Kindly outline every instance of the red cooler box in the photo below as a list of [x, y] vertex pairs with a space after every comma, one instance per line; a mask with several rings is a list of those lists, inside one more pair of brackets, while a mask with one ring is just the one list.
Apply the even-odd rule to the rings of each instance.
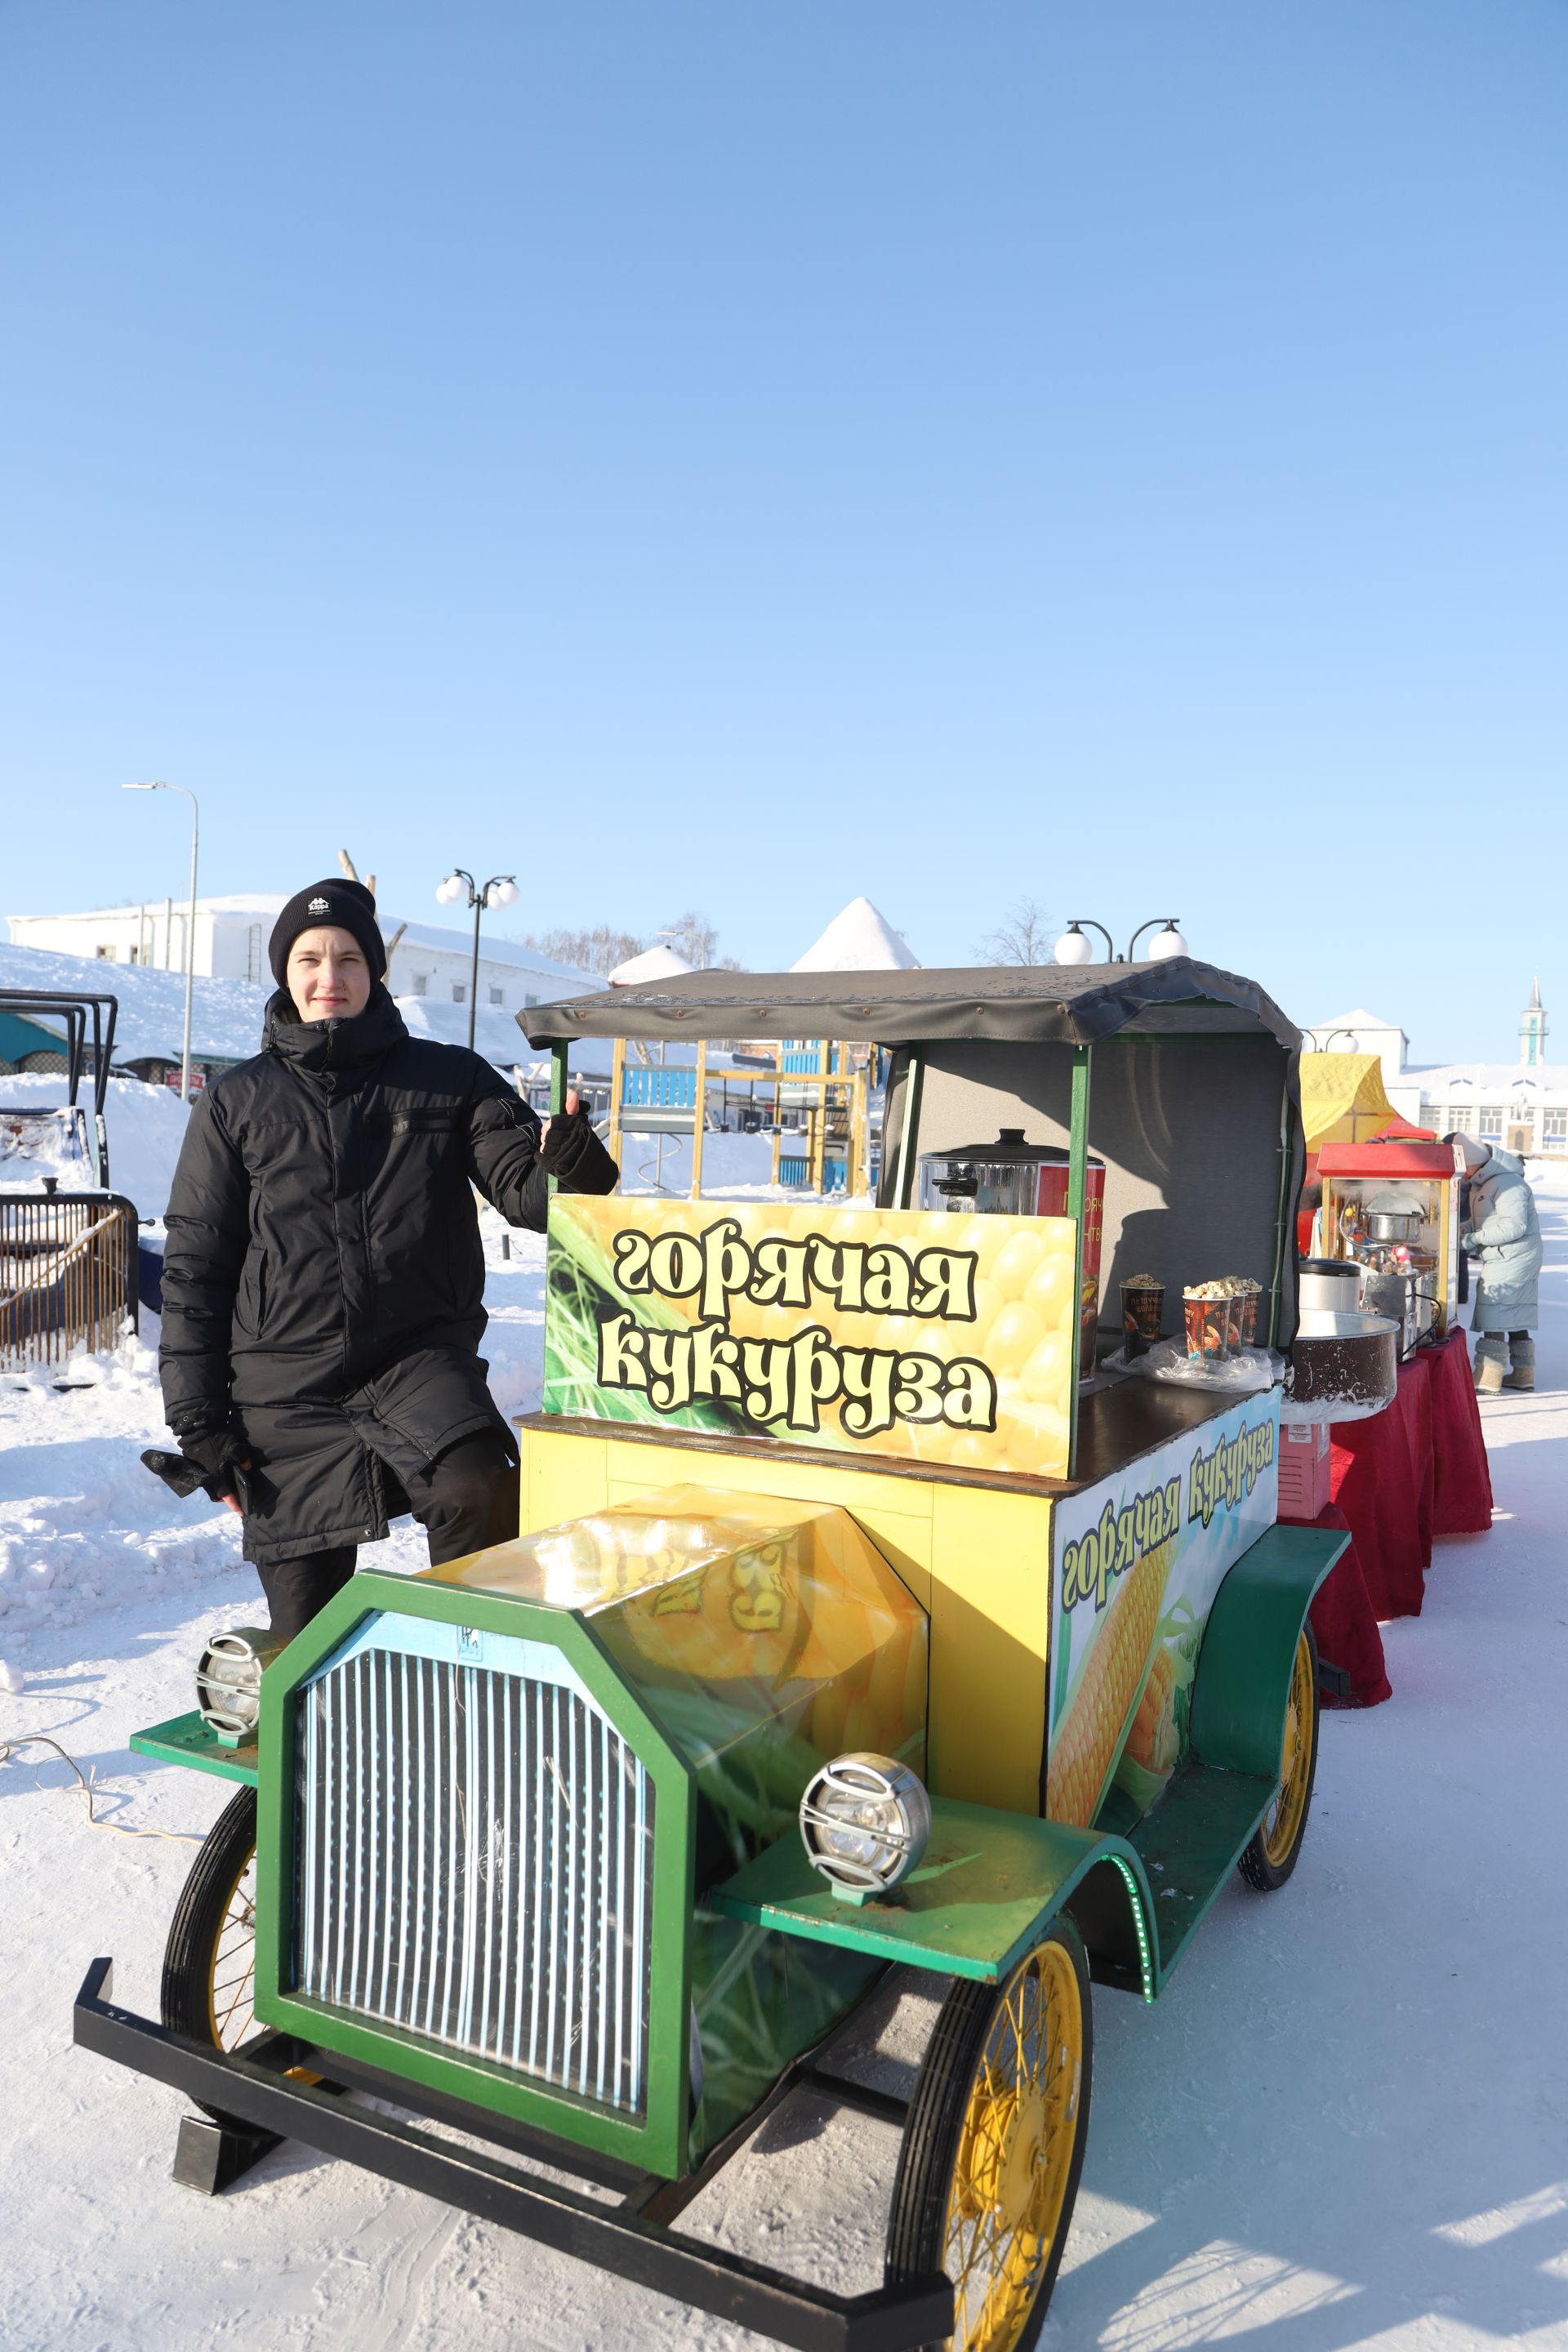
[[1300, 1423], [1288, 1422], [1281, 1424], [1279, 1463], [1279, 1515], [1283, 1518], [1314, 1520], [1331, 1499], [1330, 1430], [1328, 1423]]

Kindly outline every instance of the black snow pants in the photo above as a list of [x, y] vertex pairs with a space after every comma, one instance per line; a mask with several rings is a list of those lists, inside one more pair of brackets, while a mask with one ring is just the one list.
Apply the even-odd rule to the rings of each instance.
[[[403, 1480], [415, 1517], [426, 1528], [432, 1566], [511, 1538], [519, 1531], [520, 1475], [500, 1433], [485, 1429], [458, 1440], [440, 1455], [423, 1476], [405, 1475]], [[356, 1566], [357, 1546], [346, 1545], [281, 1561], [256, 1565], [269, 1610], [271, 1633], [280, 1641], [290, 1641], [351, 1578]]]

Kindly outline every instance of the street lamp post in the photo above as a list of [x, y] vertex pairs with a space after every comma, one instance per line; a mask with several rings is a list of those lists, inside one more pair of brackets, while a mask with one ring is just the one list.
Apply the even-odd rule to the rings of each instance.
[[1132, 935], [1124, 956], [1116, 953], [1110, 933], [1107, 927], [1092, 919], [1071, 919], [1067, 930], [1056, 943], [1053, 958], [1058, 964], [1075, 966], [1089, 965], [1093, 960], [1092, 945], [1084, 933], [1084, 926], [1100, 932], [1106, 943], [1106, 961], [1118, 964], [1133, 962], [1138, 941], [1146, 931], [1156, 930], [1145, 960], [1159, 961], [1187, 954], [1188, 946], [1179, 929], [1179, 919], [1153, 919], [1140, 925]]
[[492, 876], [481, 887], [466, 869], [455, 868], [439, 884], [435, 894], [438, 903], [450, 906], [465, 898], [474, 913], [474, 926], [468, 1016], [468, 1045], [471, 1051], [475, 1047], [480, 920], [485, 907], [504, 907], [516, 902], [519, 893], [513, 875]]
[[191, 799], [193, 810], [191, 843], [190, 904], [185, 943], [185, 981], [182, 1059], [181, 1094], [183, 1102], [190, 1102], [190, 1061], [195, 934], [196, 914], [199, 810], [195, 794], [188, 789], [159, 780], [146, 782], [129, 782], [122, 789], [142, 791], [174, 790]]
[[1130, 940], [1126, 960], [1130, 963], [1135, 960], [1134, 952], [1139, 940], [1146, 930], [1155, 930], [1155, 935], [1150, 943], [1147, 961], [1164, 960], [1187, 953], [1187, 944], [1179, 929], [1179, 919], [1153, 919], [1139, 926]]

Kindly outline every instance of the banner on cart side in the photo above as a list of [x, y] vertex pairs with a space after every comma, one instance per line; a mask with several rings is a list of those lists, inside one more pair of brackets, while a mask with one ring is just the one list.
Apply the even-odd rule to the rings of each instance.
[[556, 1196], [550, 1207], [543, 1406], [547, 1412], [670, 1426], [943, 1464], [1065, 1476], [1075, 1335], [1073, 1223], [1065, 1219]]
[[1190, 1696], [1207, 1613], [1225, 1573], [1278, 1517], [1279, 1391], [1254, 1395], [1058, 1506], [1053, 1516], [1054, 1573], [1051, 1634], [1051, 1704], [1047, 1812], [1053, 1821], [1124, 1830], [1150, 1809], [1187, 1752]]

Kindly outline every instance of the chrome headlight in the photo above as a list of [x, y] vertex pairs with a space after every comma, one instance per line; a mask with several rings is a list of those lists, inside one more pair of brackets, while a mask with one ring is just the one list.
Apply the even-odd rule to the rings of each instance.
[[224, 1746], [253, 1743], [259, 1717], [259, 1689], [262, 1672], [282, 1646], [271, 1634], [254, 1628], [245, 1627], [213, 1633], [203, 1651], [196, 1674], [196, 1700], [199, 1716]]
[[872, 1753], [847, 1753], [821, 1769], [807, 1785], [799, 1808], [801, 1832], [808, 1858], [841, 1898], [859, 1904], [889, 1894], [916, 1868], [925, 1850], [931, 1824], [930, 1800], [919, 1778], [900, 1761]]

